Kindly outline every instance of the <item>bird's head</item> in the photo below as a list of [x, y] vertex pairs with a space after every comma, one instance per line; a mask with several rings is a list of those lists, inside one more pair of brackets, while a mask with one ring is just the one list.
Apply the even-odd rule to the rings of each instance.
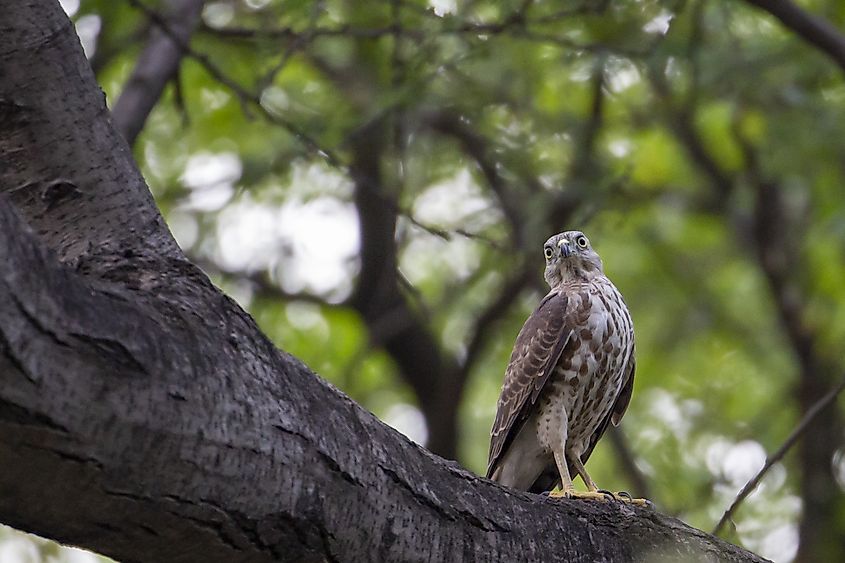
[[580, 231], [567, 231], [555, 235], [548, 239], [544, 245], [544, 254], [546, 262], [546, 267], [544, 276], [548, 284], [553, 288], [568, 280], [576, 278], [586, 279], [603, 273], [602, 261], [598, 255], [592, 248], [590, 243], [586, 236]]

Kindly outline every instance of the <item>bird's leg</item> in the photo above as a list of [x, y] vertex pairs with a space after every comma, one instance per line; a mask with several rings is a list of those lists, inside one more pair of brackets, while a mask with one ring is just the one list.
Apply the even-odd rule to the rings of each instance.
[[568, 470], [568, 466], [565, 458], [563, 454], [563, 447], [559, 449], [554, 447], [554, 457], [561, 479], [561, 484], [560, 491], [553, 491], [549, 493], [549, 497], [554, 497], [558, 498], [563, 497], [568, 498], [572, 498], [572, 494], [576, 493]]
[[645, 499], [634, 499], [626, 492], [613, 493], [609, 491], [599, 490], [588, 474], [584, 465], [581, 461], [579, 456], [570, 453], [570, 458], [574, 467], [583, 480], [589, 491], [600, 495], [605, 498], [610, 498], [641, 506], [647, 506], [649, 502]]
[[589, 491], [594, 492], [598, 491], [598, 488], [588, 474], [585, 467], [581, 461], [580, 456], [570, 452], [570, 457], [572, 464], [576, 471], [582, 478]]
[[[585, 492], [575, 491], [572, 481], [567, 462], [566, 445], [568, 433], [568, 422], [565, 410], [561, 414], [562, 428], [558, 438], [551, 444], [555, 462], [561, 478], [561, 490], [558, 492], [552, 491], [549, 496], [555, 498], [562, 498], [597, 499], [603, 500], [606, 498], [603, 494], [596, 492], [594, 483], [591, 491]], [[570, 460], [575, 457], [570, 454]], [[574, 463], [573, 464], [576, 468], [579, 466]], [[593, 484], [590, 479], [589, 484]]]
[[[561, 479], [564, 484], [568, 481], [569, 487], [563, 487], [563, 491], [559, 494], [553, 496], [591, 500], [608, 500], [608, 495], [599, 491], [594, 483], [587, 473], [579, 458], [579, 456], [570, 451], [566, 457], [561, 456], [562, 461], [558, 461], [558, 455], [555, 451], [555, 459], [559, 470], [561, 474]], [[581, 476], [589, 490], [585, 492], [575, 491], [568, 469], [567, 457], [580, 476]]]
[[575, 492], [565, 455], [565, 451], [568, 434], [568, 416], [565, 409], [561, 408], [559, 414], [560, 431], [556, 439], [552, 440], [550, 445], [553, 453], [554, 458], [561, 480], [560, 491], [553, 491], [549, 493], [549, 497], [561, 498], [560, 497], [570, 498]]

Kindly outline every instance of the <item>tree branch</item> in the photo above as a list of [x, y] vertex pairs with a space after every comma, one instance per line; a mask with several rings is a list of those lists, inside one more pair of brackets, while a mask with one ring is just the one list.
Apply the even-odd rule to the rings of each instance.
[[[755, 149], [735, 130], [736, 141], [742, 150], [745, 161], [744, 175], [750, 185], [754, 202], [749, 221], [751, 225], [750, 241], [756, 262], [769, 287], [775, 310], [799, 366], [798, 398], [802, 413], [808, 413], [827, 391], [835, 369], [836, 360], [825, 357], [817, 348], [817, 332], [806, 316], [806, 296], [796, 277], [802, 258], [800, 250], [801, 236], [787, 210], [782, 191], [778, 184], [764, 177]], [[842, 422], [834, 408], [817, 412], [812, 431], [806, 434], [801, 444], [801, 491], [803, 503], [803, 516], [799, 531], [799, 560], [817, 560], [819, 546], [828, 545], [831, 537], [842, 537], [842, 532], [833, 524], [841, 503], [838, 497], [827, 492], [836, 488], [831, 462], [840, 438]], [[713, 208], [723, 213], [727, 212], [729, 197], [737, 188], [741, 179], [723, 171], [702, 142], [693, 124], [694, 105], [674, 112], [668, 84], [662, 74], [653, 71], [650, 75], [656, 91], [669, 109], [669, 123], [693, 162], [709, 177], [713, 191]], [[744, 237], [747, 233], [737, 228], [737, 236]]]
[[88, 280], [56, 264], [6, 203], [0, 203], [0, 458], [5, 462], [0, 477], [0, 520], [47, 537], [92, 549], [123, 561], [416, 560], [421, 552], [434, 560], [534, 560], [573, 559], [620, 561], [671, 553], [673, 557], [695, 558], [714, 553], [722, 561], [758, 561], [762, 559], [657, 513], [614, 503], [550, 502], [533, 495], [509, 491], [427, 453], [375, 419], [291, 357], [275, 349], [243, 311], [223, 296], [189, 263], [148, 257], [128, 259], [109, 272], [108, 280]]
[[[841, 366], [841, 359], [826, 355], [818, 346], [820, 335], [817, 324], [811, 321], [807, 311], [808, 295], [796, 274], [803, 262], [802, 244], [804, 240], [802, 229], [789, 209], [781, 186], [765, 177], [755, 150], [742, 136], [736, 135], [746, 160], [746, 175], [754, 191], [755, 198], [752, 219], [752, 238], [758, 263], [771, 291], [781, 325], [794, 351], [800, 370], [797, 393], [802, 412], [809, 413], [824, 395]], [[800, 446], [803, 515], [799, 529], [799, 548], [796, 560], [814, 560], [824, 555], [839, 559], [845, 554], [845, 532], [836, 525], [836, 516], [844, 507], [842, 495], [832, 495], [827, 492], [837, 488], [832, 461], [842, 436], [842, 419], [837, 409], [819, 409], [808, 423], [811, 427]], [[838, 546], [834, 552], [824, 545]], [[838, 538], [830, 544], [831, 538]]]
[[729, 521], [739, 506], [750, 493], [754, 491], [769, 469], [779, 462], [804, 433], [820, 412], [832, 404], [836, 398], [845, 388], [845, 376], [839, 384], [813, 405], [779, 448], [767, 458], [762, 468], [745, 484], [731, 504], [718, 521], [711, 533], [717, 535], [725, 524]]
[[744, 0], [749, 4], [757, 7], [771, 14], [808, 43], [829, 56], [839, 66], [845, 71], [845, 35], [824, 19], [807, 12], [788, 0]]
[[[518, 202], [518, 196], [512, 190], [500, 173], [495, 160], [490, 157], [486, 140], [462, 121], [460, 116], [446, 111], [439, 111], [428, 114], [425, 120], [429, 127], [443, 135], [447, 135], [457, 140], [466, 154], [476, 163], [491, 190], [499, 200], [500, 208], [508, 221], [515, 246], [520, 247], [524, 237], [523, 228], [523, 218], [520, 212], [522, 207]], [[535, 185], [529, 187], [536, 193], [540, 189]]]
[[206, 55], [191, 48], [189, 44], [180, 37], [179, 33], [172, 28], [170, 24], [156, 12], [148, 7], [140, 0], [128, 0], [128, 2], [143, 12], [180, 48], [184, 55], [198, 62], [210, 76], [232, 92], [239, 99], [247, 115], [249, 108], [254, 108], [269, 122], [284, 128], [310, 152], [318, 155], [331, 165], [345, 172], [346, 168], [340, 158], [328, 149], [321, 146], [317, 140], [291, 121], [269, 110], [262, 104], [260, 95], [247, 90], [228, 75]]
[[455, 458], [457, 446], [457, 411], [462, 389], [455, 381], [457, 366], [453, 358], [447, 355], [400, 291], [398, 280], [398, 263], [395, 234], [397, 216], [395, 200], [386, 191], [382, 181], [381, 160], [387, 135], [384, 121], [376, 121], [357, 131], [352, 142], [352, 176], [355, 182], [355, 201], [361, 233], [361, 267], [355, 290], [350, 302], [367, 323], [374, 346], [382, 345], [398, 365], [403, 377], [415, 392], [428, 425], [430, 450], [448, 458]]
[[191, 35], [199, 22], [204, 0], [174, 0], [169, 7], [169, 14], [166, 19], [170, 22], [170, 33], [182, 43], [176, 44], [170, 35], [157, 26], [151, 29], [149, 39], [112, 110], [112, 116], [116, 127], [130, 145], [134, 144], [135, 139], [142, 129], [149, 114], [161, 96], [167, 83], [176, 75], [184, 53], [179, 45], [188, 43]]
[[[106, 254], [123, 245], [141, 245], [167, 256], [179, 256], [179, 250], [154, 205], [151, 194], [133, 161], [130, 150], [111, 125], [103, 94], [97, 85], [69, 20], [56, 2], [41, 5], [35, 0], [27, 0], [4, 12], [0, 22], [0, 59], [3, 75], [0, 85], [0, 152], [3, 156], [0, 168], [4, 182], [0, 190], [11, 198], [40, 237], [52, 247], [61, 260], [71, 263], [95, 254]], [[67, 80], [79, 85], [73, 90], [58, 86]], [[37, 26], [28, 18], [37, 8], [39, 21]]]
[[649, 66], [648, 71], [648, 76], [654, 91], [664, 108], [668, 109], [672, 119], [667, 120], [667, 124], [672, 130], [689, 156], [691, 160], [708, 178], [715, 194], [713, 207], [718, 208], [724, 205], [734, 188], [733, 179], [724, 172], [712, 156], [696, 131], [692, 116], [693, 107], [678, 107], [672, 97], [670, 86], [662, 69]]
[[[272, 344], [234, 302], [222, 295], [194, 265], [150, 242], [168, 238], [160, 218], [137, 232], [137, 217], [158, 216], [153, 202], [124, 176], [101, 178], [85, 187], [110, 202], [106, 210], [98, 197], [77, 196], [63, 212], [79, 217], [102, 212], [99, 236], [82, 240], [109, 243], [110, 252], [88, 252], [77, 269], [67, 263], [65, 239], [76, 240], [86, 226], [47, 211], [41, 199], [0, 197], [0, 482], [0, 520], [44, 536], [93, 549], [123, 561], [186, 561], [497, 560], [583, 560], [626, 561], [666, 557], [744, 562], [762, 559], [660, 514], [623, 504], [544, 500], [533, 495], [511, 491], [473, 475], [409, 442]], [[0, 167], [0, 191], [19, 185], [21, 174], [54, 176], [79, 155], [86, 168], [110, 168], [114, 159], [132, 167], [125, 144], [107, 122], [96, 130], [86, 151], [71, 134], [55, 138], [47, 119], [103, 107], [90, 72], [63, 74], [65, 68], [81, 69], [85, 58], [60, 7], [52, 0], [24, 0], [6, 6], [0, 29], [3, 111], [15, 108], [6, 83], [35, 92], [52, 89], [57, 112], [40, 106], [23, 122], [13, 120], [16, 144], [0, 142], [0, 162], [16, 155], [15, 166]], [[55, 157], [35, 161], [39, 168], [25, 169], [28, 157], [51, 156], [41, 145], [46, 137]], [[51, 237], [32, 233], [30, 216], [38, 220]], [[32, 85], [25, 84], [17, 70], [26, 63]]]

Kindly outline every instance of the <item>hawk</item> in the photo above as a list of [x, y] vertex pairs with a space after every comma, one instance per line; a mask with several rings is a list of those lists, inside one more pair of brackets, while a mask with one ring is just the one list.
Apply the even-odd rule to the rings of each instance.
[[[582, 231], [567, 231], [548, 238], [544, 246], [546, 265], [544, 277], [551, 289], [524, 324], [517, 337], [506, 372], [491, 435], [487, 477], [509, 487], [532, 492], [551, 491], [557, 484], [563, 492], [550, 494], [570, 498], [605, 498], [583, 467], [610, 422], [617, 426], [631, 399], [635, 367], [633, 322], [620, 293], [603, 272], [602, 261]], [[587, 493], [574, 491], [572, 480], [576, 474], [581, 476], [588, 489]], [[628, 500], [629, 496], [615, 496]]]

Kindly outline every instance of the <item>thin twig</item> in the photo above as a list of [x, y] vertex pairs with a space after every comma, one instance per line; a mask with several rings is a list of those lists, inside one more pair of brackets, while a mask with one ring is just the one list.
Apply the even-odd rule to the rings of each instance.
[[746, 0], [746, 2], [768, 12], [779, 20], [785, 26], [793, 31], [805, 41], [830, 57], [845, 71], [845, 36], [833, 25], [823, 18], [804, 10], [796, 4], [787, 0]]
[[408, 221], [412, 225], [428, 233], [445, 241], [451, 241], [456, 235], [468, 239], [480, 242], [495, 250], [503, 252], [507, 251], [508, 247], [503, 243], [480, 233], [472, 232], [462, 228], [447, 228], [438, 226], [423, 222], [418, 219], [409, 211], [400, 208], [394, 205], [393, 207], [397, 214]]
[[421, 38], [421, 33], [416, 30], [404, 29], [398, 29], [395, 25], [370, 28], [355, 27], [348, 25], [341, 25], [334, 27], [316, 27], [303, 31], [292, 27], [262, 28], [238, 27], [234, 26], [214, 27], [205, 25], [202, 30], [207, 33], [227, 38], [240, 39], [304, 39], [309, 42], [322, 37], [347, 37], [369, 39], [376, 39], [386, 36], [392, 36], [398, 32], [416, 38]]
[[[201, 64], [212, 77], [235, 94], [249, 116], [249, 106], [257, 108], [265, 119], [271, 123], [284, 127], [309, 150], [317, 154], [333, 167], [349, 176], [349, 169], [338, 154], [324, 146], [292, 122], [268, 110], [261, 102], [260, 96], [247, 90], [227, 75], [204, 54], [196, 51], [176, 33], [167, 20], [140, 0], [127, 0], [130, 4], [142, 12], [171, 39], [185, 55]], [[460, 229], [448, 231], [424, 224], [416, 220], [411, 214], [400, 209], [388, 198], [381, 194], [376, 194], [393, 207], [396, 212], [405, 216], [414, 224], [433, 234], [449, 240], [451, 233], [472, 239], [480, 240], [493, 247], [497, 246], [496, 242], [483, 236]], [[318, 35], [318, 30], [310, 32], [312, 37]]]
[[599, 53], [612, 52], [633, 58], [643, 58], [651, 54], [662, 40], [663, 35], [647, 44], [644, 48], [636, 49], [606, 45], [602, 43], [580, 43], [564, 35], [555, 34], [533, 29], [532, 26], [546, 24], [563, 18], [563, 14], [530, 20], [523, 17], [519, 12], [501, 21], [481, 22], [466, 21], [456, 25], [450, 20], [436, 19], [441, 28], [428, 31], [422, 31], [396, 23], [379, 27], [357, 27], [349, 25], [342, 25], [331, 27], [317, 27], [304, 31], [287, 26], [275, 28], [258, 28], [227, 26], [221, 27], [204, 26], [203, 31], [217, 36], [248, 40], [273, 39], [286, 39], [308, 43], [321, 38], [348, 37], [363, 39], [379, 39], [383, 37], [401, 37], [420, 42], [431, 36], [459, 36], [469, 38], [483, 36], [509, 35], [513, 38], [530, 42], [553, 44], [576, 51]]
[[245, 110], [250, 106], [257, 108], [267, 121], [283, 127], [309, 150], [319, 155], [334, 167], [343, 170], [348, 169], [339, 157], [327, 148], [323, 147], [312, 137], [292, 122], [268, 110], [262, 103], [259, 95], [248, 91], [225, 73], [204, 54], [196, 51], [173, 30], [168, 21], [155, 11], [139, 0], [128, 0], [129, 4], [141, 11], [155, 23], [183, 52], [186, 56], [199, 62], [212, 77], [230, 90], [237, 96]]
[[845, 388], [845, 376], [839, 384], [813, 405], [807, 412], [801, 421], [776, 452], [769, 456], [761, 469], [739, 492], [733, 502], [721, 517], [711, 533], [715, 536], [732, 516], [744, 499], [754, 490], [771, 467], [782, 459], [787, 452], [798, 440], [814, 420], [816, 416], [832, 403], [840, 392]]

